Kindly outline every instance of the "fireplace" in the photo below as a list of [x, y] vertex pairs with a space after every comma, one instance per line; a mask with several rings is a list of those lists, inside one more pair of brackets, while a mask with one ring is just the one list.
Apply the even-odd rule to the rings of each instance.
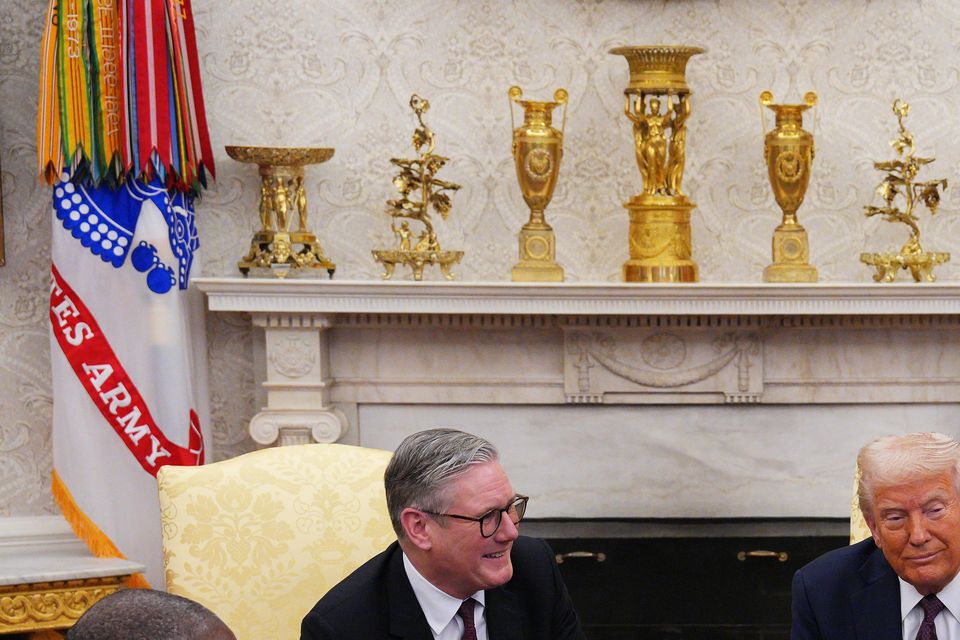
[[488, 438], [497, 445], [514, 488], [531, 498], [523, 531], [548, 538], [558, 553], [603, 553], [606, 558], [572, 556], [560, 565], [592, 638], [787, 639], [790, 579], [797, 568], [827, 550], [846, 544], [856, 451], [866, 442], [883, 434], [926, 428], [960, 435], [960, 357], [955, 343], [960, 317], [960, 284], [697, 284], [677, 285], [376, 282], [220, 278], [197, 280], [213, 312], [246, 312], [262, 333], [254, 352], [261, 410], [249, 424], [252, 437], [263, 445], [337, 441], [391, 450], [409, 433], [433, 426], [454, 426]]
[[549, 520], [525, 521], [521, 526], [523, 533], [547, 538], [556, 553], [562, 575], [579, 614], [588, 640], [789, 640], [791, 579], [795, 571], [822, 553], [849, 543], [847, 520], [754, 519], [716, 520], [669, 519], [665, 520]]

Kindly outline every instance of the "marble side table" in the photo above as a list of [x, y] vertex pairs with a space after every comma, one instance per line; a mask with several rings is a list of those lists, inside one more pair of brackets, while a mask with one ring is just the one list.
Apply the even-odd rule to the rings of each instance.
[[61, 516], [0, 517], [0, 636], [8, 634], [31, 634], [24, 636], [36, 640], [61, 637], [55, 631], [69, 628], [88, 608], [107, 595], [121, 588], [126, 577], [144, 570], [144, 565], [125, 560], [95, 558], [82, 541], [75, 537], [68, 524]]

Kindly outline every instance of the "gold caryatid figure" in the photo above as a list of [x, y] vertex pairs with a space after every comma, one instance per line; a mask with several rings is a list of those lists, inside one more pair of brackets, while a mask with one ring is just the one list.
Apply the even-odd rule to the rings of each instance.
[[691, 112], [690, 89], [686, 82], [685, 73], [687, 63], [692, 56], [704, 52], [700, 47], [656, 46], [615, 47], [609, 53], [625, 56], [630, 72], [629, 84], [625, 91], [624, 113], [632, 124], [636, 160], [643, 184], [642, 192], [623, 205], [630, 214], [629, 259], [623, 266], [623, 280], [630, 282], [695, 282], [698, 278], [698, 269], [691, 256], [690, 212], [696, 206], [682, 192], [685, 159], [686, 125]]
[[[253, 236], [248, 253], [237, 263], [242, 275], [247, 275], [251, 269], [269, 269], [279, 277], [284, 277], [291, 269], [308, 268], [325, 268], [332, 277], [336, 266], [325, 255], [316, 236], [310, 231], [307, 216], [307, 199], [303, 171], [304, 165], [324, 162], [333, 156], [334, 150], [329, 148], [290, 148], [226, 146], [228, 155], [238, 161], [258, 164], [261, 178], [259, 212], [260, 229]], [[298, 230], [290, 231], [290, 225], [295, 206], [298, 216]]]
[[[431, 264], [439, 264], [442, 274], [448, 279], [454, 278], [449, 268], [463, 257], [463, 251], [445, 251], [441, 249], [430, 214], [431, 208], [446, 220], [451, 209], [450, 193], [460, 189], [460, 185], [437, 178], [436, 175], [449, 159], [435, 154], [435, 135], [424, 122], [423, 117], [430, 107], [428, 101], [415, 94], [410, 98], [410, 106], [416, 115], [419, 126], [413, 131], [412, 142], [418, 157], [410, 159], [391, 158], [390, 162], [401, 170], [392, 180], [401, 198], [387, 200], [385, 212], [393, 219], [404, 218], [398, 230], [394, 221], [390, 227], [399, 241], [396, 249], [377, 249], [372, 251], [373, 257], [385, 267], [384, 279], [391, 278], [397, 264], [405, 264], [411, 267], [415, 280], [421, 280], [424, 266]], [[422, 224], [423, 228], [414, 247], [410, 248], [413, 233], [407, 220]]]
[[296, 185], [295, 190], [294, 200], [298, 213], [299, 231], [303, 232], [307, 231], [307, 199], [302, 177], [298, 176], [295, 180]]
[[[649, 103], [628, 93], [625, 97], [624, 113], [633, 123], [634, 140], [637, 162], [644, 185], [643, 193], [648, 194], [672, 195], [681, 194], [681, 188], [685, 152], [686, 120], [689, 114], [689, 103], [687, 95], [680, 95], [675, 108], [671, 93], [666, 96], [666, 111], [661, 114], [661, 100], [656, 97], [650, 98]], [[670, 134], [668, 143], [668, 129]]]
[[[932, 272], [934, 267], [949, 261], [951, 254], [944, 252], [931, 252], [923, 250], [920, 241], [919, 219], [914, 213], [917, 204], [921, 202], [926, 206], [932, 215], [936, 214], [941, 198], [940, 191], [947, 189], [947, 179], [937, 179], [920, 182], [915, 180], [922, 166], [935, 162], [934, 158], [919, 157], [915, 155], [914, 135], [905, 128], [903, 120], [909, 113], [910, 105], [897, 98], [891, 107], [898, 121], [898, 135], [890, 143], [898, 157], [894, 161], [874, 162], [874, 168], [887, 173], [875, 191], [884, 200], [884, 206], [864, 205], [864, 214], [868, 217], [880, 215], [886, 220], [907, 225], [910, 230], [910, 237], [897, 253], [862, 253], [860, 257], [862, 262], [875, 268], [874, 281], [893, 282], [901, 269], [909, 271], [916, 282], [924, 281], [933, 282], [936, 278]], [[904, 204], [903, 210], [894, 203], [901, 199]]]
[[276, 216], [277, 226], [277, 230], [284, 232], [289, 230], [289, 222], [288, 217], [290, 197], [289, 191], [284, 183], [283, 177], [276, 177], [276, 185], [274, 188], [274, 209]]

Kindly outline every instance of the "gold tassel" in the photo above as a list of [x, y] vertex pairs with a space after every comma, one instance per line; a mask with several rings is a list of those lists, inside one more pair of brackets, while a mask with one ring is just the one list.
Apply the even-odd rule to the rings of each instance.
[[[94, 556], [102, 558], [113, 558], [126, 559], [109, 537], [77, 506], [69, 490], [55, 469], [52, 473], [52, 484], [51, 489], [54, 500], [60, 508], [64, 517], [77, 537], [81, 539], [88, 547]], [[148, 582], [142, 574], [132, 574], [125, 582], [126, 586], [132, 588], [152, 588]]]

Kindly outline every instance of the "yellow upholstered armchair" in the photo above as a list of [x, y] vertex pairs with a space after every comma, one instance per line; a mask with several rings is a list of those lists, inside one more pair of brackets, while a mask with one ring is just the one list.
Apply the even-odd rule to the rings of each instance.
[[297, 639], [301, 619], [327, 590], [395, 539], [387, 511], [382, 477], [391, 452], [336, 444], [314, 444], [266, 449], [201, 467], [164, 467], [158, 475], [167, 590], [200, 602], [219, 615], [235, 632], [239, 640]]
[[858, 465], [855, 470], [855, 476], [853, 486], [853, 494], [851, 508], [850, 531], [850, 544], [854, 544], [864, 540], [872, 535], [866, 523], [863, 515], [859, 507], [858, 492], [860, 476], [860, 470]]

